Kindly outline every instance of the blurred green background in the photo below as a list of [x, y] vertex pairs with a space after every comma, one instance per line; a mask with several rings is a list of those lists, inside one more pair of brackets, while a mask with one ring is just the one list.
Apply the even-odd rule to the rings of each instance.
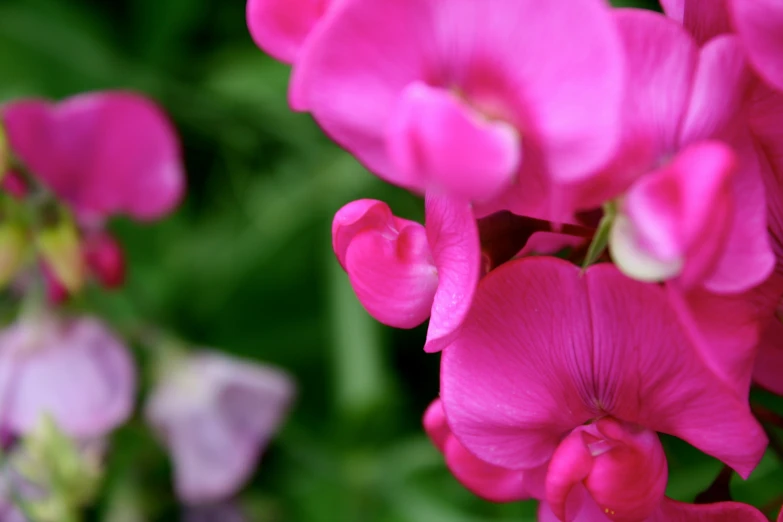
[[[398, 331], [379, 326], [361, 310], [330, 249], [330, 224], [333, 213], [352, 198], [373, 197], [388, 201], [398, 215], [420, 219], [423, 205], [415, 197], [381, 183], [325, 138], [308, 116], [290, 112], [285, 99], [289, 68], [270, 59], [253, 45], [245, 27], [243, 0], [0, 0], [0, 101], [21, 96], [64, 97], [82, 91], [116, 88], [139, 89], [163, 104], [177, 125], [183, 139], [189, 184], [188, 199], [174, 216], [152, 226], [120, 221], [113, 224], [128, 251], [130, 271], [127, 287], [118, 295], [90, 295], [89, 304], [118, 323], [142, 320], [157, 324], [197, 346], [207, 346], [285, 367], [299, 380], [299, 395], [289, 423], [269, 448], [252, 482], [236, 500], [252, 522], [435, 522], [534, 521], [535, 504], [496, 505], [482, 501], [464, 490], [446, 471], [440, 456], [424, 437], [419, 421], [425, 408], [438, 392], [438, 356], [422, 353], [424, 330]], [[138, 419], [116, 434], [104, 498], [91, 515], [96, 521], [176, 520], [180, 511], [172, 494], [168, 459]], [[710, 484], [721, 465], [678, 442], [667, 440], [671, 468], [670, 495], [688, 501]], [[734, 482], [735, 497], [769, 506], [783, 489], [782, 465], [770, 454], [749, 483]]]

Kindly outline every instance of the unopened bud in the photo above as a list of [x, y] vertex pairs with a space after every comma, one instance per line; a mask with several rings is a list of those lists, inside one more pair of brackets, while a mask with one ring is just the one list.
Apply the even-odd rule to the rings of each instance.
[[118, 288], [124, 283], [125, 273], [125, 266], [122, 248], [115, 238], [107, 233], [101, 232], [87, 236], [84, 245], [84, 257], [87, 265], [92, 273], [105, 288]]
[[80, 239], [76, 226], [70, 218], [63, 217], [53, 224], [42, 229], [37, 236], [37, 244], [43, 260], [51, 271], [53, 276], [71, 293], [77, 292], [82, 288], [85, 278], [85, 271]]
[[0, 226], [0, 288], [5, 287], [13, 278], [17, 273], [24, 261], [28, 240], [24, 229], [20, 225], [13, 223], [2, 223]]

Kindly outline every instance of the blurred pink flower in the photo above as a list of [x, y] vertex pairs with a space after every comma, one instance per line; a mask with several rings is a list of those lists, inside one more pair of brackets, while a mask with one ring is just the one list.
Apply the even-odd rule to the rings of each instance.
[[749, 60], [758, 74], [773, 87], [783, 90], [783, 4], [777, 0], [662, 0], [661, 3], [669, 16], [681, 22], [696, 38], [702, 44], [715, 36], [731, 32], [737, 33]]
[[[555, 458], [549, 469], [547, 497], [563, 508], [567, 494], [556, 494], [555, 462], [565, 463], [570, 474], [579, 461], [598, 475], [586, 482], [588, 490], [604, 509], [651, 513], [649, 491], [660, 489], [662, 457], [654, 432], [668, 433], [683, 439], [734, 468], [741, 476], [747, 477], [759, 461], [768, 443], [764, 432], [751, 413], [746, 399], [739, 397], [733, 386], [714, 374], [691, 343], [670, 308], [664, 288], [630, 280], [609, 264], [594, 265], [582, 273], [579, 268], [556, 258], [533, 257], [511, 262], [490, 273], [479, 285], [472, 307], [456, 337], [441, 358], [441, 397], [450, 428], [466, 450], [487, 463], [507, 469], [531, 470]], [[591, 438], [599, 437], [609, 454], [590, 453], [596, 462], [563, 457], [563, 443], [579, 450], [579, 438], [562, 439], [575, 430], [583, 430]], [[614, 486], [638, 457], [658, 464], [643, 469], [651, 475], [634, 478], [629, 497]], [[611, 452], [614, 447], [625, 448], [614, 456]], [[587, 424], [596, 424], [595, 428], [579, 428]]]
[[276, 369], [232, 358], [216, 352], [205, 351], [175, 358], [162, 368], [161, 379], [152, 391], [146, 406], [146, 417], [171, 453], [174, 469], [176, 493], [184, 502], [194, 504], [220, 501], [235, 494], [250, 477], [257, 465], [261, 454], [284, 420], [294, 393], [294, 384], [289, 376]]
[[477, 225], [470, 206], [467, 202], [429, 194], [425, 202], [426, 226], [393, 216], [387, 204], [374, 200], [360, 200], [347, 204], [336, 214], [332, 228], [333, 245], [336, 256], [348, 275], [359, 300], [372, 316], [385, 324], [402, 328], [413, 328], [430, 317], [425, 351], [438, 351], [446, 345], [469, 309], [481, 269], [481, 256]]
[[307, 108], [330, 136], [356, 156], [367, 168], [387, 181], [420, 192], [436, 189], [488, 204], [482, 215], [503, 209], [535, 217], [549, 217], [558, 200], [551, 193], [597, 168], [613, 155], [619, 136], [620, 106], [624, 87], [622, 50], [608, 5], [603, 0], [454, 0], [446, 3], [438, 0], [342, 0], [327, 13], [299, 53], [292, 81], [299, 106]]
[[71, 206], [80, 219], [88, 222], [99, 221], [113, 214], [126, 214], [141, 221], [158, 219], [172, 210], [183, 197], [185, 182], [178, 138], [174, 129], [162, 111], [150, 100], [131, 92], [97, 92], [78, 95], [56, 104], [36, 99], [17, 100], [0, 107], [0, 111], [12, 151], [37, 180], [54, 192], [56, 196]]
[[246, 8], [246, 17], [251, 36], [260, 48], [281, 62], [295, 64], [301, 49], [308, 37], [334, 0], [248, 0]]
[[53, 317], [29, 318], [19, 320], [0, 334], [0, 428], [15, 435], [29, 434], [46, 414], [51, 416], [57, 427], [69, 436], [82, 438], [102, 436], [126, 421], [133, 411], [135, 387], [135, 368], [127, 348], [98, 319], [86, 317], [68, 320]]

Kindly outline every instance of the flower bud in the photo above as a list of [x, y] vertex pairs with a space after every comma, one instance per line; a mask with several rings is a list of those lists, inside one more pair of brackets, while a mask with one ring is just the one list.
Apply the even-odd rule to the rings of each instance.
[[121, 247], [114, 237], [107, 233], [99, 232], [88, 236], [85, 240], [83, 249], [84, 259], [91, 272], [105, 288], [118, 288], [124, 283], [125, 275], [125, 264], [123, 252]]

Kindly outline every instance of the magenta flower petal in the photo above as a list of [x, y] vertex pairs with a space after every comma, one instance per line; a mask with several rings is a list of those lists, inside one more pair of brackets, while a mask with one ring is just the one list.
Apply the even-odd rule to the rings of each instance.
[[461, 325], [472, 304], [474, 293], [479, 280], [481, 268], [481, 255], [478, 229], [471, 207], [467, 202], [440, 195], [428, 194], [426, 198], [426, 231], [432, 254], [438, 273], [438, 285], [433, 302], [425, 346], [426, 352], [436, 352], [446, 347]]
[[717, 295], [703, 289], [684, 291], [673, 284], [667, 285], [669, 301], [676, 313], [680, 322], [709, 368], [740, 397], [747, 400], [751, 374], [763, 325], [783, 293], [783, 279], [776, 274], [759, 287], [741, 294], [729, 295]]
[[430, 314], [438, 285], [438, 271], [434, 263], [424, 227], [418, 223], [394, 217], [384, 203], [364, 200], [348, 204], [338, 212], [333, 223], [333, 244], [337, 256], [347, 273], [357, 297], [369, 314], [382, 323], [399, 328], [412, 328], [423, 322]]
[[403, 90], [397, 108], [390, 121], [387, 139], [391, 160], [407, 186], [428, 186], [443, 187], [447, 192], [473, 200], [485, 200], [497, 195], [513, 183], [521, 161], [521, 147], [520, 138], [513, 126], [501, 121], [489, 121], [459, 100], [455, 95], [443, 89], [433, 88], [421, 82], [414, 82]]
[[643, 520], [657, 510], [664, 497], [668, 476], [668, 469], [665, 455], [657, 434], [633, 425], [626, 424], [607, 417], [600, 419], [594, 424], [579, 427], [564, 439], [554, 454], [547, 473], [547, 502], [557, 516], [564, 521], [569, 518], [574, 490], [583, 485], [597, 505], [614, 520]]
[[[411, 186], [410, 179], [395, 166], [388, 153], [387, 133], [402, 93], [412, 84], [423, 82], [433, 88], [449, 90], [491, 120], [504, 122], [519, 130], [524, 149], [523, 168], [530, 148], [533, 156], [542, 155], [553, 180], [566, 180], [581, 177], [607, 160], [614, 150], [618, 136], [619, 110], [622, 88], [622, 53], [608, 6], [597, 0], [555, 0], [544, 3], [533, 0], [454, 1], [384, 0], [368, 3], [363, 0], [342, 1], [333, 16], [327, 16], [304, 50], [297, 68], [306, 101], [315, 118], [336, 141], [356, 155], [365, 166], [389, 182], [421, 190], [431, 187]], [[563, 82], [563, 71], [569, 71], [568, 82]], [[557, 40], [558, 46], [546, 44]]]
[[687, 29], [694, 35], [699, 44], [703, 44], [714, 37], [721, 34], [731, 32], [731, 20], [727, 8], [728, 0], [661, 0], [661, 5], [668, 16], [684, 24]]
[[706, 288], [715, 293], [739, 293], [758, 285], [768, 278], [774, 269], [775, 257], [770, 244], [767, 226], [766, 194], [757, 150], [749, 138], [742, 138], [734, 147], [739, 156], [738, 174], [733, 177], [731, 190], [735, 211], [732, 223], [723, 252], [713, 270], [704, 283]]
[[247, 22], [250, 33], [257, 45], [263, 50], [280, 61], [291, 64], [295, 62], [300, 49], [314, 27], [323, 15], [332, 0], [329, 0], [249, 0], [246, 7]]
[[424, 423], [426, 431], [437, 448], [444, 454], [448, 468], [461, 484], [478, 496], [494, 502], [512, 502], [541, 496], [546, 469], [546, 465], [533, 470], [510, 470], [492, 465], [481, 460], [466, 450], [452, 434], [446, 420], [440, 400], [436, 400], [430, 406], [425, 414]]
[[[465, 447], [481, 459], [498, 466], [514, 469], [534, 467], [549, 460], [562, 436], [588, 420], [608, 415], [651, 430], [675, 435], [734, 467], [743, 477], [748, 475], [763, 454], [767, 438], [744, 402], [709, 370], [680, 327], [661, 288], [628, 280], [611, 265], [595, 265], [581, 277], [579, 268], [553, 258], [527, 258], [509, 263], [490, 273], [480, 284], [471, 309], [457, 337], [442, 356], [441, 395], [452, 430]], [[712, 436], [718, 430], [721, 438]]]
[[55, 105], [39, 100], [21, 100], [2, 106], [2, 115], [12, 149], [38, 179], [74, 208], [79, 215], [88, 219], [103, 218], [116, 213], [127, 214], [135, 218], [145, 220], [157, 219], [172, 210], [180, 201], [184, 192], [184, 177], [179, 144], [175, 131], [161, 110], [150, 101], [136, 94], [125, 92], [98, 92], [75, 96]]
[[152, 393], [146, 407], [146, 416], [171, 452], [174, 466], [176, 492], [186, 503], [201, 503], [222, 500], [236, 493], [247, 480], [255, 468], [262, 452], [285, 418], [294, 392], [294, 385], [288, 376], [276, 369], [239, 361], [214, 352], [203, 352], [181, 361], [176, 361]]
[[50, 415], [61, 430], [73, 437], [97, 437], [107, 433], [127, 420], [133, 409], [135, 386], [135, 371], [131, 357], [124, 345], [100, 322], [89, 317], [67, 322], [49, 318], [41, 321], [18, 322], [0, 335], [0, 401], [5, 407], [0, 419], [0, 425], [15, 434], [23, 435], [33, 431], [44, 415]]
[[725, 35], [714, 38], [701, 48], [695, 79], [689, 102], [687, 114], [679, 138], [681, 144], [685, 145], [701, 140], [710, 139], [732, 133], [737, 125], [737, 120], [743, 113], [754, 77], [747, 65], [744, 50], [740, 41], [735, 35]]
[[629, 220], [625, 228], [621, 222], [613, 233], [611, 240], [613, 258], [624, 273], [642, 281], [660, 281], [679, 275], [683, 284], [689, 286], [699, 283], [717, 263], [729, 233], [734, 210], [731, 188], [732, 179], [736, 169], [736, 159], [733, 150], [719, 142], [700, 142], [681, 151], [669, 165], [640, 179], [627, 193], [622, 203], [621, 214]]
[[680, 129], [687, 110], [698, 60], [698, 50], [694, 41], [680, 25], [657, 13], [639, 9], [617, 9], [614, 15], [621, 34], [627, 61], [627, 88], [624, 93], [622, 119], [622, 138], [619, 151], [608, 164], [594, 170], [593, 175], [573, 186], [564, 196], [567, 206], [583, 209], [593, 209], [622, 194], [638, 177], [660, 165], [661, 161], [677, 151]]
[[769, 319], [762, 334], [752, 378], [761, 386], [783, 397], [783, 342], [783, 324], [776, 314]]
[[750, 2], [742, 0], [726, 0], [732, 14], [735, 27], [743, 41], [749, 59], [761, 76], [775, 88], [783, 91], [783, 6], [778, 0], [757, 0]]
[[755, 507], [737, 502], [723, 502], [712, 504], [697, 505], [679, 502], [667, 498], [662, 504], [661, 508], [655, 516], [651, 517], [649, 522], [767, 522], [767, 518]]

